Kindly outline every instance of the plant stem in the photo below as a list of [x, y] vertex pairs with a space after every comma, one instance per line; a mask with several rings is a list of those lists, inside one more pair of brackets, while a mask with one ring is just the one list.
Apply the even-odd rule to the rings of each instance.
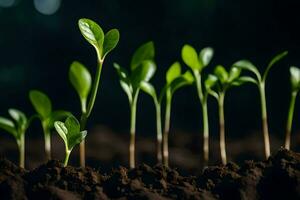
[[68, 164], [69, 159], [71, 151], [70, 150], [66, 150], [66, 154], [64, 162], [64, 166], [65, 168]]
[[157, 157], [158, 163], [162, 163], [162, 133], [161, 116], [161, 107], [160, 103], [156, 100], [155, 99], [156, 116], [156, 120], [157, 136]]
[[129, 153], [129, 165], [131, 169], [134, 168], [135, 168], [135, 137], [136, 119], [136, 108], [138, 95], [139, 91], [136, 91], [133, 97], [133, 101], [131, 102], [130, 109], [131, 114], [130, 121], [130, 136]]
[[45, 148], [46, 158], [47, 160], [51, 160], [51, 135], [50, 131], [46, 126], [44, 129], [44, 136]]
[[[100, 79], [103, 63], [103, 61], [99, 59], [97, 69], [93, 83], [90, 97], [86, 112], [83, 111], [81, 118], [80, 125], [81, 123], [81, 128], [80, 126], [81, 131], [85, 129], [86, 124], [87, 120], [91, 113], [92, 109], [93, 109], [99, 86]], [[83, 140], [80, 144], [80, 165], [81, 167], [85, 167], [85, 140]]]
[[220, 143], [220, 147], [222, 163], [225, 165], [227, 164], [226, 148], [225, 139], [225, 126], [224, 109], [224, 101], [225, 93], [223, 92], [222, 91], [219, 95], [218, 103], [219, 109], [219, 119]]
[[265, 148], [265, 154], [267, 160], [270, 155], [270, 146], [269, 133], [268, 129], [267, 112], [266, 100], [265, 91], [265, 83], [263, 82], [262, 81], [259, 85], [259, 89], [261, 101], [261, 105], [262, 121], [263, 133]]
[[291, 94], [291, 98], [289, 108], [287, 123], [286, 131], [285, 146], [286, 149], [290, 150], [290, 143], [291, 133], [293, 118], [294, 111], [295, 105], [297, 94], [296, 90], [295, 92], [294, 90]]
[[163, 163], [165, 166], [169, 166], [169, 158], [168, 141], [168, 137], [170, 128], [170, 124], [171, 108], [171, 104], [172, 98], [170, 92], [167, 92], [166, 98], [166, 102], [165, 119], [164, 129], [163, 138]]
[[26, 167], [25, 166], [25, 133], [23, 133], [17, 141], [18, 146], [19, 150], [19, 166], [22, 168]]

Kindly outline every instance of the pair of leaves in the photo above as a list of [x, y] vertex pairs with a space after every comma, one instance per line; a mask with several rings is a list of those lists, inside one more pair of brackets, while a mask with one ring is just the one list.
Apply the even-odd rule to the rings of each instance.
[[197, 53], [195, 49], [190, 45], [187, 44], [183, 46], [181, 54], [183, 60], [185, 64], [189, 67], [194, 71], [199, 71], [201, 72], [203, 68], [205, 68], [210, 62], [213, 56], [214, 52], [212, 48], [208, 47], [205, 48], [200, 51], [199, 56]]
[[103, 61], [107, 54], [113, 50], [117, 45], [120, 37], [119, 32], [117, 29], [112, 29], [105, 34], [104, 33], [102, 29], [97, 23], [92, 20], [84, 18], [78, 21], [78, 25], [81, 32], [81, 33], [84, 37], [95, 49], [97, 53], [98, 59], [101, 61]]
[[82, 142], [85, 138], [87, 134], [87, 131], [80, 131], [80, 124], [77, 119], [73, 116], [69, 116], [65, 121], [66, 122], [56, 121], [54, 124], [56, 130], [60, 136], [63, 140], [65, 144], [66, 149], [69, 151], [71, 151], [74, 147], [76, 145]]
[[290, 79], [291, 83], [292, 91], [298, 92], [300, 89], [300, 69], [294, 66], [291, 66], [290, 69]]
[[12, 108], [8, 110], [8, 112], [13, 121], [9, 119], [2, 117], [0, 117], [0, 128], [6, 131], [14, 136], [17, 140], [20, 139], [21, 135], [24, 134], [28, 126], [28, 122], [27, 118], [25, 114], [19, 110]]
[[52, 105], [51, 101], [48, 96], [44, 93], [40, 91], [36, 90], [31, 90], [29, 94], [29, 98], [33, 106], [37, 113], [40, 120], [41, 120], [42, 124], [45, 124], [46, 128], [50, 129], [53, 128], [54, 124], [54, 121], [59, 120], [66, 117], [70, 115], [70, 112], [65, 111], [61, 110], [53, 111], [52, 109]]
[[257, 80], [253, 79], [250, 81], [257, 84], [261, 82], [265, 82], [269, 72], [272, 67], [281, 60], [288, 55], [288, 52], [286, 51], [283, 52], [278, 54], [273, 58], [272, 58], [262, 76], [257, 68], [257, 67], [248, 60], [241, 60], [233, 64], [235, 67], [249, 71], [255, 74]]
[[91, 75], [87, 68], [84, 65], [77, 61], [74, 61], [71, 65], [69, 71], [69, 79], [72, 85], [75, 89], [80, 98], [82, 110], [83, 113], [86, 112], [87, 100], [88, 97], [91, 89], [92, 81]]

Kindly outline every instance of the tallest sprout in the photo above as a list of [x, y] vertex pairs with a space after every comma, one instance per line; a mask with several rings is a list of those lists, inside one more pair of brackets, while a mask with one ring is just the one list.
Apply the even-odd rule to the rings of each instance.
[[263, 133], [265, 148], [265, 155], [267, 159], [270, 155], [270, 148], [269, 133], [268, 129], [267, 112], [265, 88], [266, 79], [270, 70], [274, 64], [275, 64], [287, 55], [289, 53], [285, 51], [275, 56], [269, 63], [266, 69], [262, 75], [261, 75], [259, 71], [250, 61], [246, 60], [242, 60], [235, 63], [234, 66], [235, 66], [242, 69], [247, 70], [253, 73], [256, 77], [256, 79], [252, 79], [253, 78], [249, 77], [249, 81], [251, 78], [251, 83], [252, 82], [257, 85], [259, 91], [261, 104], [262, 125]]
[[[82, 107], [82, 112], [80, 120], [80, 129], [81, 131], [85, 130], [86, 123], [92, 111], [95, 102], [100, 80], [100, 77], [104, 60], [107, 54], [115, 48], [118, 43], [119, 39], [119, 32], [116, 28], [109, 31], [105, 34], [100, 26], [95, 22], [89, 19], [80, 19], [78, 23], [79, 28], [81, 33], [88, 42], [95, 48], [97, 55], [97, 67], [95, 77], [91, 87], [91, 91], [89, 91], [89, 85], [90, 80], [88, 71], [83, 68], [85, 67], [77, 63], [71, 66], [70, 73], [70, 79], [80, 98]], [[83, 140], [80, 144], [80, 164], [83, 168], [85, 165], [85, 141]]]

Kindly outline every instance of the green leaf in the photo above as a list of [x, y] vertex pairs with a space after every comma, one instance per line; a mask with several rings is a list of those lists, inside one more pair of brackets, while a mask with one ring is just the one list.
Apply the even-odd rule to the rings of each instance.
[[27, 127], [27, 118], [25, 114], [19, 110], [12, 108], [8, 110], [8, 111], [10, 115], [16, 122], [18, 126], [19, 129], [20, 127], [21, 132], [25, 132], [24, 131]]
[[77, 93], [79, 96], [81, 103], [83, 112], [84, 111], [86, 111], [86, 102], [91, 88], [92, 80], [90, 72], [87, 69], [84, 65], [77, 61], [75, 61], [71, 64], [69, 72], [69, 79], [72, 85], [75, 89]]
[[68, 138], [68, 149], [71, 150], [78, 144], [79, 144], [84, 140], [87, 135], [87, 131], [82, 131], [80, 132], [75, 134]]
[[35, 90], [31, 90], [29, 94], [29, 97], [32, 104], [38, 114], [44, 119], [48, 118], [51, 114], [52, 110], [52, 105], [50, 100], [47, 95], [41, 92], [42, 91]]
[[150, 95], [152, 97], [153, 97], [154, 100], [157, 100], [157, 97], [155, 89], [152, 84], [148, 83], [149, 82], [142, 81], [140, 85], [141, 89], [142, 90], [146, 93]]
[[96, 49], [99, 59], [103, 59], [100, 57], [102, 56], [104, 39], [104, 33], [101, 27], [95, 22], [89, 19], [83, 19], [85, 18], [78, 20], [78, 25], [81, 32], [81, 33], [88, 42]]
[[209, 64], [212, 59], [214, 52], [215, 51], [211, 48], [209, 47], [205, 47], [207, 48], [202, 49], [199, 54], [199, 59], [202, 64], [203, 67], [205, 67]]
[[117, 71], [117, 73], [120, 79], [123, 80], [127, 80], [128, 78], [128, 73], [125, 68], [122, 67], [117, 63], [112, 64], [114, 65], [114, 67]]
[[63, 140], [65, 144], [65, 145], [68, 149], [68, 141], [67, 136], [68, 134], [68, 130], [63, 122], [60, 121], [56, 121], [54, 124], [54, 126], [56, 130], [59, 135]]
[[51, 117], [50, 117], [48, 126], [51, 130], [54, 126], [54, 123], [55, 121], [64, 120], [68, 117], [72, 115], [70, 112], [62, 110], [55, 110], [57, 111], [53, 111], [51, 114]]
[[148, 82], [153, 76], [156, 70], [156, 66], [154, 62], [150, 60], [144, 60], [139, 66], [133, 70], [130, 80], [131, 80], [134, 87], [136, 88], [140, 87], [140, 83], [143, 81], [144, 81]]
[[128, 97], [130, 103], [132, 100], [133, 89], [132, 86], [128, 77], [128, 72], [118, 64], [116, 63], [114, 63], [114, 67], [116, 70], [118, 74], [120, 80], [120, 84], [123, 90], [124, 90]]
[[155, 52], [154, 43], [151, 41], [144, 44], [137, 49], [134, 54], [131, 61], [131, 70], [135, 70], [143, 61], [148, 60], [153, 60], [155, 55]]
[[239, 77], [241, 73], [241, 69], [233, 66], [234, 67], [231, 67], [229, 74], [228, 82], [230, 83]]
[[190, 71], [185, 72], [183, 75], [182, 75], [173, 80], [170, 85], [171, 93], [172, 94], [174, 94], [174, 92], [181, 88], [185, 86], [191, 85], [194, 81], [194, 78]]
[[116, 47], [119, 41], [120, 35], [118, 30], [117, 29], [113, 29], [109, 31], [105, 34], [105, 36], [103, 46], [103, 53], [102, 58], [103, 58]]
[[272, 68], [272, 66], [281, 60], [288, 55], [288, 51], [285, 51], [281, 53], [276, 55], [269, 63], [266, 70], [265, 71], [263, 75], [263, 80], [265, 81], [270, 69]]
[[174, 79], [181, 75], [181, 66], [179, 62], [175, 62], [175, 64], [174, 62], [168, 70], [166, 74], [166, 81], [167, 83], [171, 83]]
[[208, 90], [214, 87], [215, 85], [218, 81], [218, 77], [214, 75], [210, 74], [209, 74], [204, 83], [205, 84], [205, 88]]
[[74, 134], [76, 134], [80, 132], [80, 124], [78, 120], [73, 116], [69, 116], [65, 121], [65, 125], [68, 131], [68, 136], [70, 136]]
[[200, 64], [196, 50], [191, 46], [189, 45], [184, 45], [182, 49], [181, 55], [183, 60], [185, 64], [193, 70], [201, 70], [203, 66]]
[[245, 83], [251, 83], [258, 84], [257, 80], [254, 79], [254, 78], [247, 76], [242, 76], [240, 77], [233, 82], [236, 84], [241, 85]]
[[290, 79], [293, 92], [294, 91], [296, 90], [296, 91], [300, 89], [300, 69], [294, 66], [291, 66], [290, 69]]
[[224, 67], [220, 65], [219, 65], [215, 68], [214, 73], [218, 78], [222, 84], [226, 83], [228, 81], [229, 77], [228, 73]]
[[240, 60], [233, 64], [233, 66], [238, 68], [250, 71], [255, 74], [259, 81], [261, 80], [261, 76], [259, 71], [258, 70], [250, 61], [246, 60]]
[[2, 117], [0, 117], [0, 128], [11, 134], [16, 138], [17, 137], [17, 133], [15, 125], [16, 124], [12, 123], [14, 122], [6, 118]]

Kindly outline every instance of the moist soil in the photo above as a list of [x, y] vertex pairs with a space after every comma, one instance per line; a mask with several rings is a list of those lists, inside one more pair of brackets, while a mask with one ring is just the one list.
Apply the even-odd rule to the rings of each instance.
[[58, 161], [52, 160], [30, 171], [25, 170], [18, 167], [11, 162], [5, 159], [0, 159], [0, 199], [41, 199], [45, 200], [50, 199], [72, 200], [81, 199], [146, 199], [152, 200], [175, 199], [202, 199], [206, 200], [225, 199], [233, 200], [238, 199], [252, 200], [253, 199], [287, 199], [291, 200], [296, 199], [300, 199], [300, 154], [289, 151], [281, 148], [277, 153], [272, 156], [266, 161], [258, 162], [250, 161], [246, 161], [239, 166], [234, 163], [229, 163], [225, 166], [210, 166], [204, 169], [202, 173], [198, 176], [181, 176], [177, 170], [158, 165], [151, 167], [145, 164], [143, 164], [134, 169], [128, 169], [124, 167], [120, 167], [112, 170], [108, 175], [91, 168], [76, 168], [71, 166], [65, 167]]

